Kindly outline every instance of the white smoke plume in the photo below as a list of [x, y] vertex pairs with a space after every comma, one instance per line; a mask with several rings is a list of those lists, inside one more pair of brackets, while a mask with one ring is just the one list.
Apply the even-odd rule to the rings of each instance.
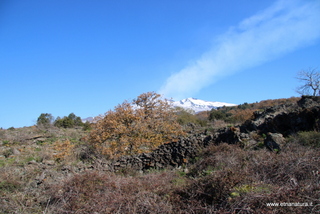
[[203, 88], [219, 80], [220, 78], [263, 63], [277, 58], [283, 55], [316, 42], [320, 37], [320, 0], [278, 0], [268, 8], [242, 21], [235, 27], [230, 27], [229, 31], [219, 36], [215, 40], [215, 44], [205, 53], [200, 56], [189, 65], [169, 77], [158, 92], [166, 97], [171, 97], [179, 99], [191, 96], [199, 91]]

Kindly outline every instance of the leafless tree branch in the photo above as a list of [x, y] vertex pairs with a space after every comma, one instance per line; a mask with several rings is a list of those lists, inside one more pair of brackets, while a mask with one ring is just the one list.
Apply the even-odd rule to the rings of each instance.
[[297, 77], [296, 78], [302, 82], [303, 82], [303, 85], [299, 86], [296, 90], [298, 94], [305, 95], [319, 96], [320, 94], [320, 72], [316, 69], [318, 68], [310, 68], [306, 70], [302, 70], [297, 73]]

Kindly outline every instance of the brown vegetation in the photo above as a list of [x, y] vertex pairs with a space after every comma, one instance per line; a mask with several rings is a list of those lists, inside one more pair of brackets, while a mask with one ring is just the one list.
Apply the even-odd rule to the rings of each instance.
[[[158, 170], [150, 169], [144, 172], [134, 171], [130, 169], [112, 173], [104, 164], [111, 160], [101, 159], [93, 156], [91, 148], [84, 137], [89, 133], [81, 129], [71, 128], [67, 129], [59, 128], [53, 126], [41, 128], [35, 126], [16, 129], [0, 130], [0, 213], [133, 213], [276, 213], [318, 213], [320, 209], [320, 161], [319, 157], [320, 149], [319, 143], [320, 135], [318, 131], [304, 131], [288, 136], [283, 144], [279, 153], [270, 152], [263, 147], [264, 136], [256, 132], [250, 133], [250, 139], [256, 142], [254, 147], [222, 143], [204, 148], [193, 158], [183, 160], [183, 164], [179, 168]], [[133, 110], [129, 106], [123, 113], [131, 118]], [[228, 124], [225, 120], [214, 120], [222, 126]], [[270, 206], [270, 203], [288, 203], [281, 206]], [[227, 129], [238, 133], [238, 128], [232, 126]], [[200, 137], [199, 133], [192, 133], [195, 138]], [[145, 116], [147, 111], [142, 111], [138, 113]], [[292, 203], [298, 203], [309, 206], [298, 206]], [[268, 103], [281, 102], [280, 101], [266, 101]], [[290, 103], [291, 99], [281, 101]], [[133, 118], [137, 123], [141, 120]], [[261, 104], [255, 103], [256, 108]], [[211, 126], [205, 128], [217, 128]]]
[[254, 112], [258, 111], [262, 111], [267, 108], [269, 107], [286, 104], [292, 104], [297, 102], [300, 98], [296, 97], [291, 97], [293, 98], [283, 99], [275, 99], [265, 100], [255, 103], [248, 104], [248, 103], [241, 104], [237, 106], [227, 107], [221, 107], [216, 110], [216, 109], [211, 110], [208, 119], [214, 122], [218, 120], [221, 120], [227, 123], [238, 124], [245, 122], [247, 120], [252, 119], [253, 115]]
[[[140, 175], [128, 176], [98, 171], [88, 171], [82, 174], [76, 174], [70, 178], [66, 178], [58, 184], [50, 187], [46, 193], [48, 200], [48, 210], [53, 213], [188, 213], [309, 213], [319, 210], [316, 205], [320, 203], [319, 170], [320, 164], [318, 159], [319, 149], [315, 150], [300, 145], [292, 140], [286, 146], [281, 154], [270, 153], [265, 150], [244, 150], [235, 145], [222, 144], [210, 147], [199, 154], [200, 159], [180, 170], [156, 171]], [[313, 206], [281, 206], [275, 207], [266, 205], [270, 203], [285, 203], [307, 203]]]
[[148, 92], [141, 95], [131, 103], [125, 102], [119, 105], [112, 111], [108, 111], [103, 119], [99, 120], [93, 127], [91, 132], [89, 141], [93, 146], [97, 152], [112, 158], [124, 155], [131, 155], [145, 152], [149, 152], [156, 148], [160, 145], [184, 134], [183, 130], [176, 120], [176, 116], [168, 101], [161, 99], [160, 95], [153, 92]]

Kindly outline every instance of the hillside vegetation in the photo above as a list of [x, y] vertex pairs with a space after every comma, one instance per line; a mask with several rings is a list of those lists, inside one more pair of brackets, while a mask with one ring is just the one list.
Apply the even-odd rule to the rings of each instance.
[[[175, 121], [180, 123], [184, 135], [178, 136], [171, 132], [172, 137], [164, 140], [163, 144], [151, 148], [148, 144], [144, 144], [135, 152], [124, 156], [104, 154], [92, 142], [108, 143], [108, 136], [102, 141], [92, 141], [92, 136], [97, 137], [96, 127], [103, 129], [102, 123], [85, 128], [81, 126], [54, 126], [54, 124], [0, 130], [0, 213], [173, 213], [320, 213], [320, 207], [320, 121], [320, 106], [318, 97], [305, 97], [262, 101], [262, 102], [222, 108], [194, 115], [181, 109], [175, 111]], [[139, 123], [145, 115], [135, 115], [132, 125], [141, 127], [144, 131], [149, 127]], [[151, 132], [147, 131], [147, 137], [155, 137]], [[134, 142], [134, 137], [129, 140], [116, 142]], [[119, 136], [113, 135], [111, 140], [118, 140]], [[129, 132], [125, 132], [125, 137], [131, 137]], [[139, 137], [139, 142], [148, 142]], [[114, 129], [119, 128], [113, 122]], [[109, 144], [103, 144], [107, 149]], [[122, 147], [128, 148], [128, 143]]]

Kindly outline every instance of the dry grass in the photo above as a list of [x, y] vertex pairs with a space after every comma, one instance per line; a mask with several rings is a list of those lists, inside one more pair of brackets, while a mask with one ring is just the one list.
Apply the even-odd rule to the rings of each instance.
[[[10, 130], [0, 131], [1, 141], [0, 152], [8, 154], [0, 158], [0, 213], [109, 213], [191, 213], [320, 213], [320, 149], [317, 141], [319, 134], [314, 132], [298, 134], [287, 139], [287, 144], [282, 147], [282, 151], [278, 154], [270, 152], [265, 149], [243, 149], [236, 145], [221, 144], [204, 149], [199, 156], [180, 169], [160, 171], [151, 171], [145, 174], [131, 173], [125, 175], [106, 172], [102, 169], [78, 170], [85, 164], [80, 161], [79, 151], [82, 145], [80, 139], [86, 133], [81, 133], [77, 130], [35, 130], [27, 128], [25, 135], [34, 136], [47, 134], [52, 137], [44, 137], [24, 141], [16, 142], [20, 130], [14, 130], [15, 140], [7, 136]], [[270, 207], [267, 203], [284, 203], [312, 203], [312, 206], [284, 206]], [[66, 154], [61, 148], [65, 143], [68, 147]], [[55, 158], [60, 154], [59, 163]], [[256, 141], [262, 140], [257, 136]]]
[[[77, 129], [58, 129], [54, 127], [43, 129], [34, 126], [24, 128], [5, 130], [0, 130], [0, 213], [43, 213], [43, 206], [48, 200], [47, 196], [42, 193], [45, 188], [51, 188], [51, 185], [63, 179], [66, 175], [60, 169], [66, 164], [72, 164], [78, 162], [76, 155], [81, 143], [80, 138], [86, 133]], [[75, 148], [72, 153], [70, 152], [66, 155], [54, 146], [66, 141]], [[60, 164], [56, 160], [57, 154], [60, 159]]]
[[[93, 171], [89, 171], [83, 174], [77, 174], [56, 185], [49, 188], [47, 193], [50, 200], [48, 210], [53, 213], [182, 213], [315, 213], [319, 211], [316, 205], [320, 205], [319, 151], [291, 142], [286, 145], [280, 154], [271, 153], [264, 149], [258, 150], [244, 150], [234, 145], [223, 144], [211, 147], [203, 151], [198, 161], [192, 165], [188, 166], [188, 174], [185, 170], [157, 171], [142, 175], [129, 176]], [[275, 202], [300, 203], [312, 203], [314, 206], [288, 206], [270, 207], [266, 204]]]
[[[266, 203], [281, 202], [294, 202], [320, 204], [320, 178], [319, 171], [320, 165], [319, 154], [319, 150], [313, 150], [308, 147], [304, 147], [292, 142], [283, 147], [283, 153], [277, 154], [264, 151], [266, 150], [251, 151], [245, 151], [233, 145], [224, 144], [212, 147], [205, 152], [203, 159], [194, 165], [190, 173], [192, 177], [203, 177], [195, 180], [192, 188], [182, 191], [189, 196], [188, 200], [192, 199], [198, 201], [198, 197], [202, 196], [218, 211], [239, 211], [239, 213], [269, 213], [311, 213], [317, 206], [301, 207], [288, 206], [280, 207], [268, 207]], [[216, 185], [220, 188], [215, 189]]]
[[71, 178], [67, 179], [63, 183], [56, 186], [49, 191], [51, 195], [50, 212], [57, 213], [143, 213], [172, 213], [173, 211], [172, 206], [166, 198], [166, 194], [169, 190], [175, 175], [173, 172], [167, 172], [153, 173], [141, 176], [130, 177], [126, 177], [108, 173], [94, 171], [76, 175]]

